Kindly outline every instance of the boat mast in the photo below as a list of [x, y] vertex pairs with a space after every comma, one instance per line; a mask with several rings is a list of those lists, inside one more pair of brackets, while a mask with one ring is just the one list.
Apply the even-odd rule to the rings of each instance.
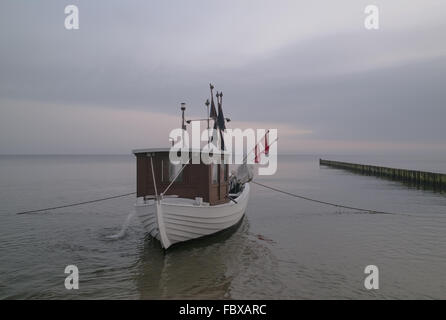
[[182, 144], [184, 148], [184, 131], [186, 131], [185, 117], [185, 113], [186, 107], [185, 108], [186, 103], [182, 102], [184, 103], [181, 103], [182, 119]]
[[210, 142], [210, 136], [209, 132], [210, 128], [210, 122], [209, 111], [209, 107], [210, 103], [208, 98], [205, 103], [207, 110], [206, 108], [207, 112], [207, 118], [206, 116], [207, 121], [207, 125], [208, 141], [208, 145]]

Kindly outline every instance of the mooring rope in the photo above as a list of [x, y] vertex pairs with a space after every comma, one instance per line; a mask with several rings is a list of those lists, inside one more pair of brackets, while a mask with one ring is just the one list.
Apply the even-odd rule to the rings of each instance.
[[102, 198], [81, 202], [64, 205], [53, 207], [46, 208], [42, 209], [33, 210], [18, 212], [15, 214], [28, 214], [41, 212], [64, 208], [77, 206], [81, 205], [94, 203], [108, 200], [113, 199], [124, 197], [136, 194], [136, 192], [133, 192], [129, 193]]
[[372, 214], [402, 214], [404, 213], [399, 213], [380, 211], [374, 210], [355, 207], [340, 204], [323, 201], [296, 194], [273, 187], [262, 184], [257, 182], [251, 181], [251, 183], [255, 184], [274, 191], [305, 200], [317, 203], [335, 207], [353, 210], [357, 211], [368, 212]]
[[[373, 214], [388, 214], [409, 215], [411, 214], [375, 210], [356, 207], [335, 203], [319, 200], [296, 194], [273, 187], [258, 182], [251, 181], [251, 183], [255, 184], [274, 191], [294, 197], [313, 202], [334, 207], [366, 212]], [[52, 207], [45, 208], [41, 209], [24, 211], [15, 213], [19, 215], [24, 214], [29, 214], [71, 207], [88, 204], [95, 203], [118, 198], [124, 197], [136, 194], [136, 192], [128, 193], [117, 195], [85, 201]]]

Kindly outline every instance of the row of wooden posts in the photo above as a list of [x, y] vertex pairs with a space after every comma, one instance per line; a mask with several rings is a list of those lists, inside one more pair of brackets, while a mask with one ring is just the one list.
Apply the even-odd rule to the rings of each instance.
[[335, 161], [320, 159], [320, 165], [330, 166], [331, 167], [348, 170], [357, 173], [382, 177], [395, 181], [399, 181], [420, 187], [429, 188], [440, 191], [446, 191], [446, 174], [436, 173], [421, 171], [401, 169], [369, 165], [358, 164], [352, 163]]

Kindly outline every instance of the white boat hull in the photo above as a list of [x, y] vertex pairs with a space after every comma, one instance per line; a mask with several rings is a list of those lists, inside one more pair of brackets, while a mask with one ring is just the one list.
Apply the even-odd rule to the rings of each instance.
[[235, 200], [221, 205], [210, 206], [206, 202], [201, 205], [197, 205], [194, 200], [179, 198], [168, 198], [162, 199], [158, 204], [155, 200], [141, 201], [136, 202], [135, 209], [146, 231], [154, 238], [160, 241], [163, 248], [167, 249], [172, 245], [176, 243], [198, 238], [212, 234], [228, 228], [236, 224], [243, 217], [248, 203], [250, 188], [249, 183], [246, 183], [242, 192]]

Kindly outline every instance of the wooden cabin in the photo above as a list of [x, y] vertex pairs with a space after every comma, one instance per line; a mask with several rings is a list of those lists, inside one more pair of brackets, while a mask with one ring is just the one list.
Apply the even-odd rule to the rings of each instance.
[[[181, 198], [185, 198], [194, 199], [200, 196], [206, 202], [212, 205], [222, 204], [230, 201], [228, 197], [228, 185], [229, 169], [228, 164], [212, 164], [208, 165], [200, 161], [200, 164], [188, 164], [164, 195], [175, 195]], [[158, 148], [156, 149], [142, 149], [133, 151], [137, 161], [137, 197], [153, 197], [155, 194], [155, 190], [152, 176], [151, 157], [153, 162], [153, 167], [158, 194], [162, 193], [169, 185], [181, 169], [183, 165], [181, 164], [175, 165], [170, 162], [169, 156], [170, 148]]]

